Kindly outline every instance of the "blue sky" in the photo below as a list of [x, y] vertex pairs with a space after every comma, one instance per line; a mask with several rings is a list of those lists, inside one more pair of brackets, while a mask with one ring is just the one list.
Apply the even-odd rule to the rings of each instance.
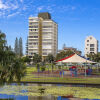
[[1, 30], [5, 33], [6, 33], [8, 44], [14, 46], [15, 38], [18, 37], [18, 38], [21, 37], [23, 38], [24, 51], [25, 53], [25, 45], [28, 34], [28, 18], [31, 16], [38, 16], [36, 15], [40, 12], [47, 12], [51, 13], [52, 19], [56, 22], [58, 23], [58, 46], [60, 50], [65, 42], [67, 47], [74, 47], [82, 51], [84, 55], [84, 41], [87, 36], [92, 35], [99, 41], [100, 41], [100, 0], [0, 0], [0, 30]]

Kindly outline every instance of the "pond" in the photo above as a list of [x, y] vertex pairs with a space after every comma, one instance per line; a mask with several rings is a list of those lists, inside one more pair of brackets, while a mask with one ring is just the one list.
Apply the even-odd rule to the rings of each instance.
[[24, 84], [19, 84], [21, 85], [15, 83], [8, 85], [6, 84], [2, 86], [0, 86], [0, 100], [100, 100], [100, 87], [91, 86], [79, 85], [70, 85], [54, 84], [30, 84], [32, 83]]

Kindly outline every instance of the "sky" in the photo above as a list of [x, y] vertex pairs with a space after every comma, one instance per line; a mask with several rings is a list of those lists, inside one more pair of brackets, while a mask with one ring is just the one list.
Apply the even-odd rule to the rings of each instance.
[[[10, 46], [14, 47], [14, 44], [16, 37], [22, 37], [23, 41], [24, 54], [25, 52], [25, 46], [28, 34], [28, 18], [31, 16], [35, 17], [37, 16], [39, 12], [48, 12], [51, 14], [52, 18], [58, 25], [58, 49], [62, 49], [64, 43], [65, 45], [66, 43], [66, 47], [72, 47], [77, 48], [77, 49], [82, 51], [82, 54], [84, 54], [84, 42], [86, 38], [86, 37], [91, 35], [95, 37], [99, 42], [100, 40], [100, 0], [0, 0], [0, 30], [6, 34], [8, 45], [12, 45]], [[100, 49], [99, 50], [100, 52]]]

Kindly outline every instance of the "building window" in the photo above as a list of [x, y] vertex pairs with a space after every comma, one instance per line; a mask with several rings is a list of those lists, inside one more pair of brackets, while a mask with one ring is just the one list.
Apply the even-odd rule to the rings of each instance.
[[38, 28], [38, 26], [29, 26], [29, 28]]
[[89, 40], [86, 41], [89, 42]]
[[89, 44], [86, 45], [89, 46]]
[[92, 38], [93, 37], [90, 37], [90, 41]]
[[38, 28], [38, 26], [33, 26], [33, 28]]
[[29, 38], [33, 38], [33, 36], [29, 36]]
[[94, 51], [94, 48], [90, 48], [90, 51]]
[[29, 25], [32, 25], [32, 23], [29, 23]]
[[90, 44], [90, 47], [94, 47], [94, 44]]
[[38, 36], [34, 36], [34, 38], [38, 38]]
[[43, 55], [47, 55], [47, 53], [43, 53]]
[[90, 52], [90, 54], [94, 54], [94, 52]]
[[43, 26], [43, 28], [52, 28], [52, 26]]

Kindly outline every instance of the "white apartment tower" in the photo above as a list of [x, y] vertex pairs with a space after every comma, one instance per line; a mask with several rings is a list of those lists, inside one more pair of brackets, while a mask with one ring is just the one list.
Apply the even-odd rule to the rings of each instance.
[[93, 53], [97, 54], [98, 50], [98, 41], [92, 36], [90, 36], [86, 38], [85, 43], [85, 56], [86, 58], [87, 54]]
[[36, 53], [40, 55], [44, 58], [49, 54], [54, 54], [52, 55], [56, 56], [58, 48], [58, 26], [51, 18], [50, 14], [48, 13], [40, 13], [39, 12], [38, 17], [29, 17], [29, 29], [28, 44], [28, 55], [31, 59], [33, 55], [34, 57], [34, 53]]

